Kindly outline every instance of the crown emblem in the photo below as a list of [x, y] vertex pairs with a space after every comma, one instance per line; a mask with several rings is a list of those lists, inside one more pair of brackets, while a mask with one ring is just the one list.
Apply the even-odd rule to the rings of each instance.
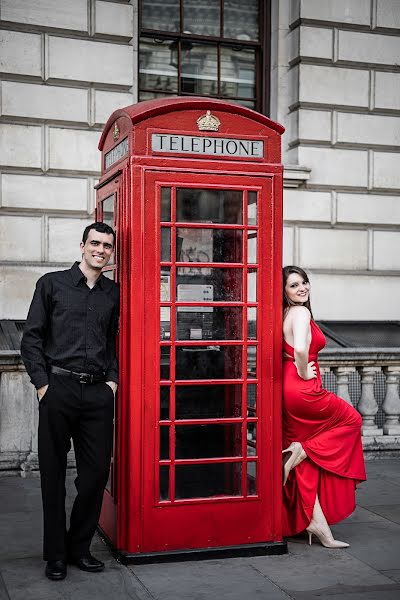
[[113, 131], [112, 136], [113, 134], [113, 138], [115, 141], [119, 138], [120, 132], [120, 131], [118, 127], [117, 122], [115, 122]]
[[202, 131], [218, 131], [219, 127], [221, 123], [219, 119], [213, 115], [212, 115], [210, 110], [207, 110], [206, 114], [200, 117], [197, 120], [198, 129]]

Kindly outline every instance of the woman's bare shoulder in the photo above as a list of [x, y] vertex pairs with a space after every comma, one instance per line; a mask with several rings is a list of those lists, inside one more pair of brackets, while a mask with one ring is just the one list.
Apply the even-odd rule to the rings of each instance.
[[291, 315], [292, 319], [298, 319], [310, 321], [311, 319], [311, 314], [309, 310], [306, 306], [298, 305], [300, 306], [291, 306], [287, 316]]

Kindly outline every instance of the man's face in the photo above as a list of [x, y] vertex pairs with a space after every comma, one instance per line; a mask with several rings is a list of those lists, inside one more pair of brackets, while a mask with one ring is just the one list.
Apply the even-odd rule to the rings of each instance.
[[107, 265], [113, 252], [113, 244], [114, 238], [112, 234], [101, 233], [93, 229], [89, 231], [88, 237], [85, 243], [81, 242], [80, 246], [82, 254], [82, 261], [86, 263], [89, 268], [101, 269]]

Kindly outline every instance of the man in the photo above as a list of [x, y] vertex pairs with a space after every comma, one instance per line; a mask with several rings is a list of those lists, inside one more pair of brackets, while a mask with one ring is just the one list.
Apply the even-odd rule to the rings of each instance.
[[[115, 244], [115, 232], [106, 223], [97, 222], [86, 227], [80, 246], [83, 259], [65, 271], [48, 273], [38, 280], [28, 316], [21, 346], [21, 355], [32, 382], [36, 388], [39, 402], [39, 427], [38, 448], [44, 519], [43, 557], [46, 562], [46, 576], [54, 581], [64, 579], [67, 573], [67, 563], [74, 564], [84, 571], [97, 572], [104, 570], [104, 564], [90, 554], [90, 545], [99, 519], [104, 489], [107, 482], [112, 448], [113, 431], [114, 397], [118, 382], [118, 367], [116, 357], [116, 340], [119, 310], [119, 287], [100, 272], [110, 260]], [[66, 529], [65, 500], [65, 481], [68, 452], [73, 438], [77, 470], [75, 482], [77, 494], [71, 513], [69, 530]]]

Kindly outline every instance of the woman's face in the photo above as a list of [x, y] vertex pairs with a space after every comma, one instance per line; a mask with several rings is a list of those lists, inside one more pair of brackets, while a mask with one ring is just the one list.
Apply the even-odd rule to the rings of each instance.
[[309, 299], [310, 283], [305, 280], [302, 276], [296, 273], [290, 273], [286, 281], [285, 290], [288, 299], [296, 304], [300, 304], [304, 303]]

